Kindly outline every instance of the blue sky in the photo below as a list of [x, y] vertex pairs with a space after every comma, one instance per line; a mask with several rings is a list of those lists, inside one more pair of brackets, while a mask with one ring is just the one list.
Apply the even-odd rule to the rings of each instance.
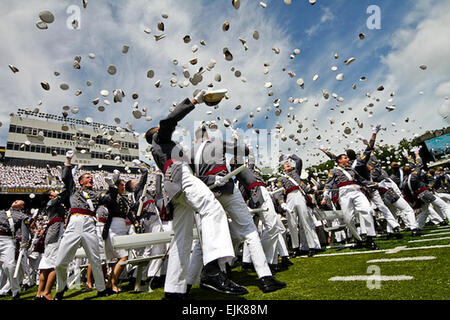
[[[78, 118], [92, 117], [95, 121], [113, 123], [114, 117], [121, 117], [123, 127], [127, 121], [141, 134], [167, 114], [171, 104], [191, 96], [195, 88], [205, 88], [211, 82], [215, 88], [228, 88], [230, 99], [222, 101], [218, 109], [200, 106], [181, 124], [188, 131], [193, 130], [194, 121], [237, 118], [236, 126], [245, 129], [250, 120], [256, 128], [272, 130], [277, 122], [283, 127], [280, 136], [294, 134], [300, 145], [289, 139], [280, 143], [282, 153], [294, 152], [303, 157], [308, 165], [326, 160], [316, 149], [320, 143], [338, 153], [348, 146], [358, 149], [357, 137], [370, 135], [371, 127], [379, 123], [385, 128], [378, 139], [384, 143], [394, 144], [404, 137], [410, 138], [425, 131], [444, 127], [449, 124], [437, 111], [450, 93], [450, 9], [450, 0], [398, 1], [318, 0], [313, 7], [307, 0], [293, 0], [291, 5], [285, 5], [284, 0], [266, 0], [267, 8], [262, 8], [258, 1], [242, 0], [240, 10], [233, 8], [230, 1], [207, 0], [185, 1], [89, 1], [86, 9], [82, 8], [81, 1], [45, 1], [5, 2], [0, 10], [0, 25], [4, 31], [0, 36], [2, 43], [0, 77], [1, 114], [0, 145], [5, 145], [9, 114], [19, 107], [38, 108], [43, 112], [60, 114], [64, 105], [80, 107]], [[182, 73], [184, 64], [191, 75], [201, 66], [206, 67], [211, 58], [217, 61], [216, 67], [202, 75], [204, 79], [198, 86], [170, 87], [170, 80], [175, 78], [179, 85], [186, 80]], [[118, 87], [125, 91], [126, 97], [122, 103], [113, 103], [111, 94], [108, 98], [107, 112], [100, 113], [90, 101], [100, 96], [99, 91], [105, 88], [111, 92]], [[376, 4], [381, 8], [381, 30], [369, 30], [366, 25], [368, 6]], [[67, 8], [71, 5], [79, 6], [81, 14], [79, 31], [66, 28]], [[47, 30], [37, 30], [35, 23], [41, 10], [50, 10], [56, 17]], [[141, 109], [145, 107], [153, 120], [135, 119], [131, 113], [135, 101]], [[155, 42], [158, 21], [164, 22], [166, 38]], [[225, 61], [222, 54], [223, 47], [228, 47], [234, 56], [233, 62]], [[73, 58], [82, 55], [81, 70], [72, 69]], [[107, 74], [106, 67], [113, 63], [119, 72], [113, 76]], [[273, 102], [278, 97], [282, 114], [275, 116]], [[40, 86], [42, 80], [50, 83], [51, 91], [44, 91]], [[243, 72], [241, 78], [234, 77], [231, 67]], [[146, 75], [148, 69], [155, 70], [155, 77], [149, 80]], [[70, 85], [70, 90], [62, 91], [58, 86], [64, 82]], [[222, 23], [230, 22], [230, 31], [222, 32]], [[7, 64], [15, 65], [20, 71], [13, 75]], [[304, 78], [305, 88], [301, 89], [296, 82], [298, 78]], [[342, 130], [347, 126], [352, 129], [352, 134], [343, 136]], [[124, 44], [131, 46], [127, 55], [120, 52]], [[301, 49], [301, 54], [289, 59], [295, 48]], [[348, 66], [343, 62], [351, 56], [357, 59]], [[260, 40], [254, 40], [252, 36], [254, 29], [260, 33]], [[188, 33], [192, 43], [186, 44], [181, 40]], [[321, 94], [325, 88], [331, 97], [326, 101]], [[247, 40], [248, 50], [244, 50], [239, 38]], [[223, 77], [220, 84], [213, 79], [217, 72]], [[188, 61], [195, 57], [199, 59], [197, 65], [189, 65]], [[361, 130], [356, 126], [355, 117], [365, 125]], [[337, 81], [335, 76], [342, 72], [345, 76], [343, 81]], [[269, 63], [269, 73], [263, 74], [265, 61]], [[389, 113], [385, 106], [395, 105], [396, 109]], [[154, 82], [161, 80], [162, 88], [155, 88]], [[139, 99], [132, 100], [131, 93], [139, 93]], [[268, 82], [273, 83], [270, 91], [263, 86]], [[143, 32], [145, 26], [151, 29], [150, 36]], [[95, 59], [88, 59], [89, 52], [97, 54]], [[192, 45], [200, 47], [196, 53], [191, 52]], [[376, 91], [381, 84], [386, 88], [383, 92]], [[361, 32], [367, 37], [363, 40], [357, 38]], [[83, 92], [79, 97], [73, 93], [78, 89]], [[332, 97], [333, 93], [344, 101], [340, 102]], [[168, 13], [168, 19], [162, 19], [161, 13]], [[338, 66], [338, 72], [331, 71], [331, 66]], [[317, 81], [311, 80], [316, 73], [320, 76]], [[419, 65], [427, 65], [427, 70], [420, 70]], [[57, 78], [53, 74], [54, 70], [62, 73]], [[296, 132], [300, 123], [303, 127], [301, 133]], [[363, 76], [368, 77], [364, 83], [358, 80]], [[91, 87], [86, 86], [87, 79], [93, 82]], [[202, 39], [206, 41], [206, 47], [198, 42]], [[242, 108], [237, 112], [234, 107], [240, 104]], [[281, 49], [277, 55], [271, 48]], [[289, 70], [296, 75], [291, 78], [288, 74]], [[175, 66], [172, 59], [177, 59], [179, 64]], [[363, 110], [371, 102], [373, 107]]]

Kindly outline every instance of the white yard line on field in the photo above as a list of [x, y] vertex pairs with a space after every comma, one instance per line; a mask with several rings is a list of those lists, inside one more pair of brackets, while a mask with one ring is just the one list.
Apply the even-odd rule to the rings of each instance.
[[[429, 233], [438, 233], [450, 230], [450, 228], [447, 227], [446, 229], [431, 230], [430, 229]], [[425, 231], [424, 229], [423, 231]]]
[[432, 260], [437, 258], [434, 256], [422, 256], [420, 257], [410, 257], [398, 258], [380, 259], [376, 259], [367, 261], [367, 263], [390, 262], [394, 262], [413, 261], [417, 261]]
[[430, 241], [434, 241], [450, 239], [450, 237], [441, 237], [439, 238], [424, 239], [418, 240], [412, 240], [408, 241], [408, 243], [425, 242]]
[[393, 276], [369, 275], [357, 275], [355, 276], [338, 276], [327, 279], [330, 281], [366, 281], [370, 280], [375, 281], [398, 281], [407, 280], [411, 280], [414, 278], [411, 276], [401, 275]]
[[353, 247], [356, 245], [354, 244], [344, 244], [346, 245], [341, 245], [327, 246], [324, 248], [328, 249], [332, 249], [347, 248]]
[[[342, 253], [324, 254], [319, 254], [312, 257], [318, 258], [321, 257], [339, 256], [348, 255], [369, 254], [370, 253], [384, 253], [382, 252], [388, 253], [386, 252], [391, 251], [394, 249], [390, 249], [388, 250], [375, 250], [367, 251], [347, 252]], [[411, 248], [401, 248], [401, 250], [398, 249], [397, 253], [398, 252], [402, 251], [417, 250], [436, 249], [441, 248], [450, 248], [450, 245], [436, 245], [434, 246], [413, 247]], [[308, 257], [303, 256], [299, 258], [305, 258], [307, 259]]]
[[450, 232], [443, 232], [441, 233], [427, 234], [420, 236], [423, 237], [438, 236], [450, 234]]

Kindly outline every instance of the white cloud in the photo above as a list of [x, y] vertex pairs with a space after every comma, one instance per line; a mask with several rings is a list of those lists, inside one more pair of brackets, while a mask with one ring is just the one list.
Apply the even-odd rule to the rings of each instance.
[[[269, 97], [263, 83], [271, 80], [275, 94], [281, 94], [288, 89], [288, 76], [282, 69], [293, 49], [288, 35], [278, 28], [276, 18], [269, 15], [256, 4], [243, 3], [238, 11], [229, 4], [221, 6], [203, 1], [135, 1], [126, 2], [89, 2], [87, 9], [82, 9], [81, 30], [75, 31], [66, 28], [66, 4], [59, 1], [34, 2], [28, 7], [15, 2], [10, 2], [0, 23], [4, 31], [10, 25], [10, 32], [0, 34], [0, 41], [7, 44], [0, 53], [0, 59], [19, 68], [21, 72], [14, 74], [4, 67], [0, 72], [0, 91], [5, 98], [1, 119], [5, 125], [8, 121], [8, 114], [15, 111], [18, 106], [34, 108], [39, 100], [44, 101], [40, 111], [60, 114], [62, 105], [80, 106], [79, 117], [91, 116], [95, 121], [112, 123], [115, 117], [121, 118], [123, 126], [128, 120], [136, 130], [143, 133], [150, 126], [156, 125], [158, 120], [167, 114], [170, 106], [186, 97], [191, 97], [195, 88], [190, 84], [188, 88], [170, 87], [170, 78], [176, 78], [178, 82], [184, 81], [183, 66], [193, 75], [201, 66], [206, 67], [211, 58], [217, 61], [215, 68], [202, 74], [204, 79], [197, 87], [206, 88], [207, 84], [213, 83], [215, 88], [228, 88], [230, 99], [222, 102], [210, 117], [204, 113], [212, 108], [201, 105], [182, 124], [190, 129], [192, 122], [199, 119], [236, 118], [246, 122], [249, 113], [257, 108], [269, 105], [274, 98]], [[110, 92], [117, 88], [123, 89], [126, 95], [122, 103], [113, 104], [111, 94], [108, 98], [111, 104], [104, 113], [99, 113], [90, 101], [100, 96], [99, 91], [106, 88]], [[139, 93], [139, 107], [147, 107], [149, 115], [155, 120], [149, 122], [134, 119], [131, 114], [133, 101], [130, 95], [135, 92]], [[33, 25], [41, 9], [50, 9], [56, 16], [55, 22], [46, 30], [39, 30]], [[72, 69], [73, 57], [82, 55], [81, 70]], [[235, 58], [231, 62], [225, 61], [222, 51], [227, 46]], [[110, 63], [117, 67], [117, 74], [113, 76], [107, 74], [106, 69]], [[42, 81], [49, 81], [51, 91], [44, 91], [38, 84]], [[70, 91], [61, 91], [58, 86], [63, 82], [69, 83]], [[159, 32], [156, 27], [159, 20], [165, 23], [165, 32]], [[155, 77], [149, 80], [145, 74], [150, 68], [155, 70]], [[225, 20], [230, 23], [230, 31], [222, 32], [222, 24]], [[125, 43], [131, 47], [127, 54], [121, 54], [121, 48]], [[153, 35], [163, 33], [167, 36], [156, 43]], [[191, 43], [185, 44], [182, 39], [187, 33], [192, 37]], [[242, 72], [241, 78], [234, 77], [231, 67]], [[265, 61], [270, 64], [268, 76], [263, 74]], [[222, 74], [222, 80], [219, 84], [213, 80], [216, 73]], [[245, 51], [239, 37], [246, 39], [249, 50]], [[0, 131], [3, 143], [6, 139], [6, 125]], [[252, 38], [253, 31], [258, 29], [260, 36], [259, 41]], [[196, 65], [189, 65], [188, 61], [195, 57], [199, 59]], [[199, 46], [198, 52], [194, 54], [190, 48], [195, 44]], [[153, 86], [157, 80], [161, 80], [162, 87], [158, 89]], [[74, 96], [75, 89], [80, 89], [84, 92], [78, 97]], [[93, 51], [97, 57], [92, 60], [86, 55]], [[153, 31], [148, 35], [142, 31], [147, 26]], [[272, 47], [280, 48], [280, 54], [274, 54]], [[240, 103], [242, 110], [238, 112], [233, 108]], [[168, 13], [169, 19], [163, 19], [160, 13]], [[177, 67], [171, 63], [173, 59], [180, 61]], [[54, 70], [62, 73], [58, 78], [53, 75]], [[90, 87], [85, 86], [87, 79], [94, 84]], [[199, 44], [200, 40], [206, 40], [206, 47]], [[255, 120], [263, 118], [263, 114], [257, 114]], [[245, 84], [240, 80], [244, 77], [248, 80]], [[160, 104], [156, 101], [158, 97], [162, 98]]]
[[435, 91], [435, 95], [441, 97], [450, 97], [450, 82], [444, 82], [440, 84], [439, 85]]
[[335, 19], [335, 17], [330, 8], [328, 7], [321, 7], [323, 13], [320, 18], [318, 22], [310, 27], [309, 29], [305, 30], [305, 32], [308, 36], [312, 36], [318, 31], [320, 27], [324, 25], [326, 22], [331, 21]]

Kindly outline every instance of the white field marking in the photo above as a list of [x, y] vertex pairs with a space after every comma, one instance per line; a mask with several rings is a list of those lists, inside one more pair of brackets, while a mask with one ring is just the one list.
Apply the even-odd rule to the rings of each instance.
[[448, 228], [450, 231], [450, 228], [448, 227], [445, 229], [433, 230], [428, 231], [430, 232], [428, 233], [436, 233], [440, 232], [447, 231], [447, 229]]
[[436, 238], [426, 239], [416, 240], [412, 240], [408, 241], [408, 243], [423, 242], [430, 241], [434, 241], [443, 240], [450, 239], [450, 237], [442, 237], [440, 238]]
[[420, 257], [409, 257], [399, 258], [381, 259], [376, 259], [367, 261], [367, 263], [390, 262], [396, 262], [411, 261], [415, 261], [432, 260], [437, 258], [434, 256], [422, 256]]
[[[388, 250], [370, 250], [372, 251], [368, 251], [348, 252], [343, 253], [325, 254], [320, 254], [312, 256], [315, 258], [324, 257], [334, 256], [347, 255], [353, 255], [371, 253], [380, 253], [390, 251]], [[429, 246], [417, 247], [407, 248], [401, 249], [401, 251], [418, 250], [434, 249], [441, 248], [450, 248], [450, 244], [448, 245], [441, 245]], [[308, 258], [310, 257], [303, 256], [301, 257], [297, 257], [300, 258]]]
[[416, 250], [424, 250], [429, 249], [446, 248], [450, 248], [450, 245], [437, 245], [433, 246], [429, 246], [417, 247], [407, 248], [403, 249], [403, 251]]
[[442, 229], [446, 228], [450, 228], [450, 226], [448, 225], [444, 225], [446, 226], [439, 226], [436, 228]]
[[423, 237], [438, 236], [450, 234], [450, 232], [443, 232], [441, 233], [427, 234], [420, 236]]
[[368, 275], [357, 275], [355, 276], [338, 276], [327, 279], [330, 281], [366, 281], [370, 280], [375, 281], [397, 281], [408, 280], [412, 280], [413, 278], [412, 276], [400, 275], [394, 276]]
[[387, 250], [385, 253], [388, 254], [394, 254], [399, 252], [405, 249], [406, 248], [408, 247], [406, 246], [400, 246], [396, 247], [392, 249]]
[[339, 245], [331, 246], [326, 246], [326, 249], [333, 249], [344, 248], [353, 247], [356, 245], [354, 244], [347, 244], [343, 245]]

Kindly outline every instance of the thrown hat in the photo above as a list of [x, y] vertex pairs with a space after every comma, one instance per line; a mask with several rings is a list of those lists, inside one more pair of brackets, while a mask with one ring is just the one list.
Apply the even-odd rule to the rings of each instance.
[[46, 10], [39, 12], [39, 17], [43, 22], [48, 23], [53, 23], [54, 21], [54, 16], [50, 11]]

